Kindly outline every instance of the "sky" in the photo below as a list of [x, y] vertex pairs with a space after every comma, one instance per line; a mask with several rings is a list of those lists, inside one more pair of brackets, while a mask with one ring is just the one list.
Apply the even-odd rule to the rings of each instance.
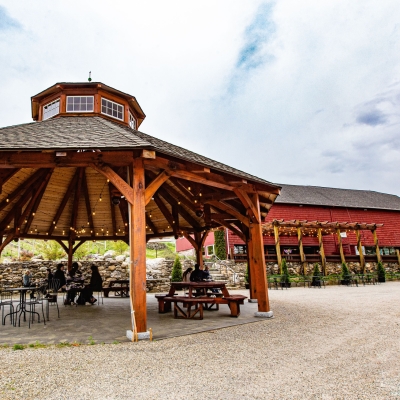
[[0, 127], [31, 122], [30, 97], [58, 82], [84, 82], [91, 70], [93, 79], [135, 96], [147, 116], [139, 130], [191, 150], [275, 183], [306, 185], [371, 190], [400, 195], [400, 4], [399, 0], [327, 1], [316, 0], [242, 1], [237, 0], [169, 1], [90, 1], [86, 0], [62, 2], [0, 0]]

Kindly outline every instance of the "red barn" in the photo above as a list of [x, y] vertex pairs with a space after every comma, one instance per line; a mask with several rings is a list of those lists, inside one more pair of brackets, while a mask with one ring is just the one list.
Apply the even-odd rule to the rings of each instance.
[[[379, 240], [380, 251], [385, 261], [399, 261], [395, 251], [400, 249], [400, 197], [372, 191], [341, 189], [310, 186], [288, 185], [282, 185], [281, 194], [276, 200], [264, 221], [271, 222], [275, 220], [293, 221], [293, 220], [325, 222], [383, 224], [382, 227], [377, 228], [376, 233]], [[246, 251], [246, 243], [228, 229], [226, 239], [229, 257], [239, 260], [245, 259]], [[357, 240], [355, 232], [350, 229], [341, 233], [343, 249], [346, 259], [353, 260], [358, 258]], [[338, 236], [333, 232], [323, 236], [323, 245], [327, 261], [340, 261]], [[280, 249], [282, 254], [295, 256], [300, 253], [297, 234], [280, 234]], [[316, 234], [312, 236], [304, 236], [303, 241], [303, 247], [308, 261], [318, 261], [319, 253], [319, 242]], [[367, 257], [376, 259], [375, 244], [371, 230], [360, 230], [360, 236], [363, 252]], [[277, 261], [275, 241], [274, 235], [264, 235], [264, 248], [267, 261]], [[185, 238], [177, 241], [177, 251], [184, 247]]]

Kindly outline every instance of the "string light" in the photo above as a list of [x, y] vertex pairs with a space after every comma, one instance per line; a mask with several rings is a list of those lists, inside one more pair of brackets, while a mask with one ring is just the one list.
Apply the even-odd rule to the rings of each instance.
[[9, 202], [9, 198], [6, 198], [6, 202], [8, 203]]

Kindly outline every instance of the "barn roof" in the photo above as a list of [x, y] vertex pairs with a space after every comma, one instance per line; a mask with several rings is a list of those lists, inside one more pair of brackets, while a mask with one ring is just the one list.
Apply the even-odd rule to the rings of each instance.
[[246, 179], [263, 184], [278, 186], [267, 181], [196, 153], [141, 132], [134, 130], [127, 126], [98, 117], [90, 117], [64, 116], [59, 118], [52, 118], [44, 121], [22, 124], [8, 127], [0, 128], [0, 151], [55, 150], [73, 150], [94, 149], [105, 150], [146, 149], [155, 150], [160, 153], [205, 166], [214, 170], [231, 174]]
[[354, 208], [396, 210], [400, 211], [400, 197], [394, 195], [372, 191], [365, 190], [343, 189], [325, 187], [293, 185], [282, 184], [281, 194], [276, 198], [276, 203], [285, 204], [294, 204], [311, 205]]

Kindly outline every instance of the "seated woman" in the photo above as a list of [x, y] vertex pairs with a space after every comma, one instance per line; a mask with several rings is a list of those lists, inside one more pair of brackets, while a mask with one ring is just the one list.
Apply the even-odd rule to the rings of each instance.
[[190, 282], [190, 278], [191, 272], [194, 270], [190, 267], [188, 268], [184, 271], [182, 281], [185, 282]]
[[57, 283], [57, 284], [58, 287], [54, 288], [58, 291], [62, 290], [65, 291], [66, 287], [66, 280], [64, 272], [64, 267], [61, 263], [57, 265], [57, 269], [55, 273], [53, 278]]
[[74, 288], [74, 283], [76, 283], [82, 281], [82, 274], [79, 270], [79, 264], [76, 262], [74, 262], [71, 269], [68, 274], [67, 279], [67, 283], [71, 286], [69, 290], [68, 289], [67, 297], [64, 303], [66, 305], [74, 305], [75, 303], [75, 298], [77, 294], [77, 292]]
[[87, 286], [85, 288], [81, 295], [83, 298], [85, 302], [89, 302], [90, 304], [94, 304], [98, 300], [92, 296], [94, 291], [98, 291], [98, 292], [102, 291], [102, 287], [103, 281], [96, 265], [93, 265], [89, 268], [91, 268], [92, 274], [90, 280], [90, 284]]
[[[24, 271], [23, 278], [23, 286], [26, 287], [32, 287], [36, 285], [32, 282], [32, 275], [28, 268]], [[33, 299], [34, 297], [34, 290], [30, 292], [30, 298]]]

